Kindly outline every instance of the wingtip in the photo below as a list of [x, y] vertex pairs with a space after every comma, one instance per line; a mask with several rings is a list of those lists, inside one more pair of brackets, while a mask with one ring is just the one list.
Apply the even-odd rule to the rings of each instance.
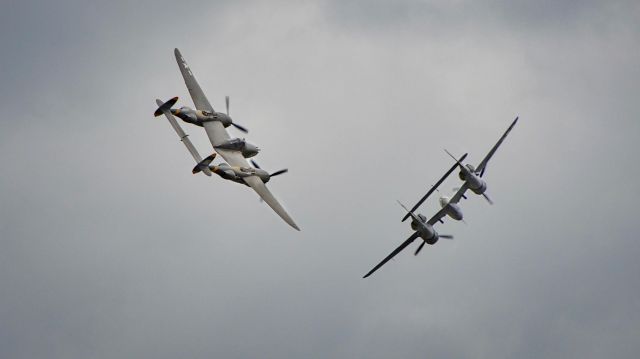
[[[302, 231], [291, 217], [286, 211], [287, 210], [282, 209], [284, 212], [281, 213], [280, 211], [276, 210], [276, 213], [289, 225], [293, 228], [298, 231]], [[274, 210], [276, 209], [272, 207]], [[268, 201], [267, 204], [269, 204]]]
[[184, 62], [184, 59], [179, 49], [177, 48], [175, 48], [174, 51], [174, 56], [178, 62]]
[[281, 212], [276, 210], [276, 213], [289, 225], [293, 228], [298, 231], [302, 231], [290, 215], [283, 209], [284, 212], [282, 214]]

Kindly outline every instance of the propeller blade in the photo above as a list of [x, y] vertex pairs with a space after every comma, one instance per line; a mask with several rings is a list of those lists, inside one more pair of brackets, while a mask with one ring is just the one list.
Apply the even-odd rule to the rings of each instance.
[[[230, 98], [229, 96], [225, 96], [226, 113], [228, 117], [229, 115], [230, 117]], [[246, 128], [242, 126], [232, 122], [231, 124], [235, 127], [242, 132], [247, 133], [249, 132]]]
[[493, 201], [485, 194], [487, 193], [484, 193], [482, 194], [485, 199], [489, 202], [489, 204], [493, 205]]
[[416, 250], [414, 254], [415, 255], [417, 256], [422, 249], [426, 243], [427, 242], [423, 240], [422, 242]]
[[440, 233], [439, 238], [453, 239], [454, 238], [453, 235], [441, 234]]
[[253, 160], [250, 161], [255, 168], [260, 169], [260, 166]]
[[246, 128], [242, 126], [232, 122], [232, 125], [235, 127], [239, 130], [245, 133], [248, 133], [249, 132]]
[[270, 173], [270, 177], [273, 177], [278, 175], [283, 174], [288, 172], [288, 169], [284, 169], [277, 171], [271, 174]]

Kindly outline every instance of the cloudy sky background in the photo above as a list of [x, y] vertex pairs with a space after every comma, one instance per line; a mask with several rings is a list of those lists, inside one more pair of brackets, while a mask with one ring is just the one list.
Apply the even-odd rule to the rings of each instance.
[[[164, 358], [187, 357], [263, 358], [392, 357], [471, 358], [635, 358], [640, 350], [640, 246], [637, 228], [640, 70], [640, 7], [636, 2], [560, 1], [440, 1], [160, 2], [7, 1], [0, 16], [0, 105], [4, 114], [0, 126], [0, 358]], [[230, 95], [232, 118], [252, 131], [247, 137], [263, 149], [258, 159], [263, 168], [291, 170], [269, 184], [303, 229], [294, 232], [248, 189], [213, 177], [191, 175], [192, 160], [164, 118], [153, 118], [154, 99], [181, 96], [180, 104], [192, 105], [173, 56], [173, 47], [180, 48], [215, 108], [223, 110], [225, 95]], [[517, 114], [522, 118], [490, 163], [486, 177], [494, 206], [473, 195], [463, 203], [467, 224], [447, 222], [436, 229], [457, 236], [412, 256], [415, 244], [366, 281], [360, 277], [410, 235], [396, 198], [411, 206], [452, 163], [442, 149], [468, 154], [470, 162], [477, 164]], [[203, 156], [211, 150], [203, 130], [184, 125]], [[438, 209], [435, 195], [419, 210], [429, 216]], [[460, 184], [453, 175], [441, 188], [446, 191]]]

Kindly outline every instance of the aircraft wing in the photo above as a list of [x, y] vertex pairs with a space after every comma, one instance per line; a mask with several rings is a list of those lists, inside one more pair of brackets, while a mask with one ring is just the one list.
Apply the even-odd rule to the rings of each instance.
[[449, 201], [449, 203], [457, 203], [459, 202], [462, 197], [463, 199], [464, 194], [468, 188], [468, 186], [467, 182], [465, 182], [452, 197]]
[[399, 253], [410, 244], [417, 238], [419, 237], [419, 236], [418, 232], [415, 232], [397, 248], [389, 255], [385, 258], [362, 278], [366, 278], [372, 274], [387, 262], [393, 258], [393, 257]]
[[[222, 124], [218, 121], [212, 121], [208, 122], [204, 122], [203, 126], [209, 138], [211, 143], [214, 148], [228, 141], [231, 137]], [[244, 162], [237, 164], [232, 164], [227, 161], [231, 166], [248, 166], [248, 162], [241, 156]], [[231, 151], [215, 150], [219, 153], [226, 159], [226, 158], [223, 152], [232, 153], [238, 151]]]
[[197, 110], [205, 110], [210, 112], [214, 112], [213, 108], [204, 94], [193, 74], [190, 68], [183, 57], [177, 47], [174, 51], [175, 57], [183, 77], [186, 85], [191, 96], [195, 106]]
[[477, 167], [475, 171], [480, 172], [480, 177], [482, 177], [484, 173], [486, 166], [488, 162], [509, 133], [518, 121], [518, 117], [515, 118], [515, 119], [499, 140], [480, 163]]
[[441, 217], [445, 217], [447, 214], [445, 207], [443, 207], [431, 218], [427, 221], [428, 224], [432, 226], [443, 218]]
[[[258, 176], [249, 176], [242, 179], [287, 223], [298, 231], [300, 230], [294, 221], [287, 212], [277, 200]], [[229, 135], [220, 122], [214, 121], [204, 123], [205, 130], [211, 142], [214, 147], [229, 139]], [[216, 152], [221, 155], [230, 166], [239, 167], [251, 167], [251, 166], [241, 152], [217, 149]]]
[[[174, 51], [177, 62], [186, 85], [197, 110], [205, 110], [210, 112], [214, 112], [213, 108], [204, 94], [188, 65], [178, 49], [176, 48]], [[217, 146], [225, 142], [230, 139], [230, 136], [222, 124], [218, 121], [213, 121], [209, 122], [205, 122], [203, 126], [213, 146]], [[246, 160], [242, 156], [242, 161], [234, 164], [229, 161], [222, 152], [220, 153], [231, 166], [241, 166], [250, 167]]]
[[301, 231], [294, 221], [269, 190], [259, 177], [255, 176], [251, 176], [243, 178], [246, 183], [275, 211], [282, 219], [296, 230]]

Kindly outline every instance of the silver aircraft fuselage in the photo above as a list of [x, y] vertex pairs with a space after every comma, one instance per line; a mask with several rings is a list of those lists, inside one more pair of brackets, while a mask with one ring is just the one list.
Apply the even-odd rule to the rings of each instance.
[[461, 207], [456, 203], [452, 203], [450, 202], [450, 198], [445, 196], [441, 196], [439, 200], [440, 206], [445, 209], [447, 215], [453, 219], [457, 221], [459, 221], [463, 219], [463, 213]]
[[260, 150], [258, 147], [248, 142], [243, 137], [242, 139], [238, 138], [233, 138], [221, 144], [213, 147], [217, 150], [225, 150], [238, 151], [242, 153], [243, 157], [248, 158], [252, 157], [258, 154]]

